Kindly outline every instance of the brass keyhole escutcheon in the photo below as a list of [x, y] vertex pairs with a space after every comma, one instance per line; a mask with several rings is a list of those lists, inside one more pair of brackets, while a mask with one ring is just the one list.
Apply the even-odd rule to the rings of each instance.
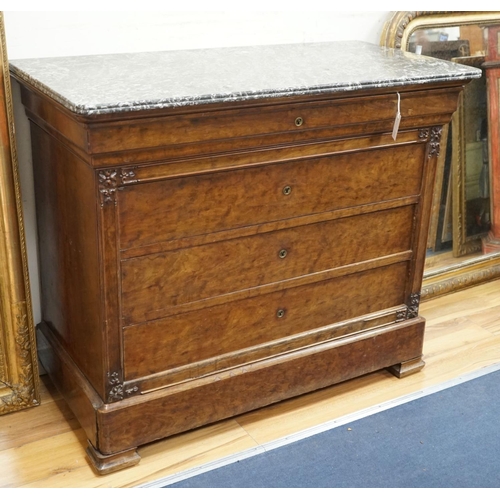
[[276, 314], [277, 316], [277, 318], [283, 318], [285, 314], [285, 310], [283, 309], [278, 309]]
[[304, 121], [302, 117], [297, 117], [295, 120], [295, 124], [298, 128], [299, 127], [303, 125], [303, 121]]
[[284, 187], [282, 191], [284, 195], [291, 195], [289, 194], [293, 191], [292, 190], [291, 186], [288, 186], [288, 185]]
[[287, 256], [287, 250], [285, 249], [281, 249], [279, 252], [279, 256], [282, 260], [283, 259]]

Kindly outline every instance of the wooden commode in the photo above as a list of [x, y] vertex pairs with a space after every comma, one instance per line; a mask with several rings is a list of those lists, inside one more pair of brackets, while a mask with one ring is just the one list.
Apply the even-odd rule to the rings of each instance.
[[[424, 321], [418, 314], [430, 206], [442, 126], [449, 122], [464, 84], [481, 74], [477, 69], [360, 42], [339, 42], [12, 61], [11, 74], [20, 83], [23, 102], [30, 120], [38, 222], [42, 320], [37, 329], [41, 361], [85, 429], [89, 442], [88, 454], [98, 473], [106, 473], [137, 463], [140, 445], [386, 367], [399, 377], [422, 369]], [[394, 127], [398, 108], [402, 118], [398, 129]]]

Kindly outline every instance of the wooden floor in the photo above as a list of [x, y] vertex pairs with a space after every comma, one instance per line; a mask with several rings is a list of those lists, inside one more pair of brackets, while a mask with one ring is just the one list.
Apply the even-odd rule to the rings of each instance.
[[139, 448], [142, 459], [137, 466], [106, 476], [97, 476], [87, 462], [85, 451], [86, 438], [78, 423], [45, 376], [42, 376], [42, 404], [38, 407], [0, 417], [0, 488], [14, 487], [61, 488], [133, 487], [143, 485], [177, 473], [323, 423], [450, 380], [500, 362], [500, 280], [492, 282], [422, 303], [420, 312], [427, 320], [424, 350], [426, 365], [422, 371], [403, 379], [397, 379], [384, 370], [232, 419]]

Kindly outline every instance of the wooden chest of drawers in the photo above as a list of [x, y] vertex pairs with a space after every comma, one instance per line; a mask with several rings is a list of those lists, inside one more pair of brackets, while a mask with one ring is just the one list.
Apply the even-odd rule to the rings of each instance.
[[[478, 71], [441, 61], [436, 68], [432, 62], [362, 45], [371, 61], [394, 65], [398, 79], [374, 79], [353, 89], [348, 83], [267, 93], [236, 94], [192, 100], [78, 108], [65, 101], [26, 61], [13, 62], [12, 73], [21, 84], [23, 101], [31, 121], [39, 238], [43, 320], [38, 326], [41, 360], [79, 419], [89, 438], [89, 456], [99, 472], [106, 473], [138, 462], [137, 446], [386, 367], [400, 377], [421, 369], [424, 322], [418, 311], [434, 172], [440, 149], [441, 126], [451, 120], [462, 85]], [[68, 67], [64, 59], [42, 61], [40, 68]], [[395, 138], [391, 135], [399, 102], [402, 120]], [[326, 46], [314, 45], [295, 48], [317, 54]], [[405, 78], [409, 66], [420, 78]]]

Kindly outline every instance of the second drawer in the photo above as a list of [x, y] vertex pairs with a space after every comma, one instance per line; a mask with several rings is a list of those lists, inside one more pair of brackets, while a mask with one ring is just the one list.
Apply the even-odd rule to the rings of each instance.
[[253, 288], [391, 255], [410, 250], [414, 205], [409, 205], [392, 209], [239, 238], [167, 252], [128, 259], [122, 262], [122, 316], [126, 325], [164, 317], [175, 312], [175, 307], [218, 296]]

